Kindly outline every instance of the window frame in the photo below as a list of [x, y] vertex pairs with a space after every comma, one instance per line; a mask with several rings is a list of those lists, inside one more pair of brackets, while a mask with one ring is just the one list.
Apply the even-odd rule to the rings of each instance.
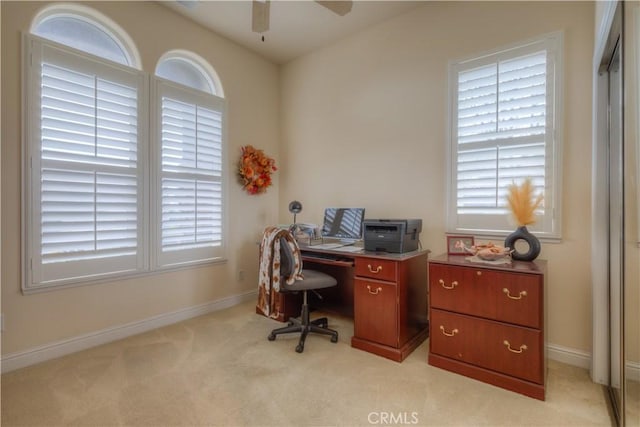
[[[220, 78], [214, 68], [205, 60], [195, 53], [181, 49], [175, 49], [166, 52], [160, 57], [156, 65], [154, 76], [160, 78], [164, 78], [158, 74], [158, 69], [165, 61], [179, 60], [190, 64], [193, 68], [201, 73], [212, 90], [211, 94], [221, 98], [225, 98], [224, 91]], [[179, 84], [176, 80], [166, 79]]]
[[138, 203], [137, 221], [144, 225], [144, 218], [148, 216], [148, 204], [146, 198], [148, 191], [146, 175], [148, 175], [148, 128], [146, 119], [148, 107], [148, 76], [140, 70], [94, 56], [87, 53], [32, 34], [23, 34], [23, 57], [25, 76], [23, 83], [23, 152], [22, 204], [23, 216], [22, 238], [24, 250], [23, 257], [23, 275], [22, 288], [24, 292], [74, 285], [144, 272], [148, 269], [147, 254], [148, 241], [147, 234], [144, 230], [138, 232], [138, 243], [136, 251], [136, 267], [117, 271], [101, 272], [92, 274], [82, 273], [84, 266], [74, 271], [74, 276], [42, 281], [42, 272], [41, 253], [35, 249], [39, 241], [41, 216], [40, 201], [40, 185], [41, 175], [39, 151], [41, 147], [40, 130], [41, 126], [40, 101], [41, 91], [40, 86], [39, 65], [44, 63], [42, 55], [46, 49], [66, 60], [84, 63], [82, 67], [101, 69], [101, 74], [120, 73], [132, 75], [137, 80], [141, 80], [138, 85], [137, 102], [138, 113], [137, 118], [137, 165], [135, 171], [136, 179], [142, 188], [137, 197]]
[[[161, 242], [154, 237], [158, 212], [154, 210], [156, 200], [161, 200], [161, 195], [152, 191], [155, 184], [154, 170], [162, 166], [154, 163], [158, 143], [152, 144], [152, 135], [156, 135], [155, 126], [155, 113], [160, 106], [160, 100], [155, 97], [154, 82], [159, 78], [138, 68], [109, 60], [30, 32], [22, 34], [22, 113], [21, 117], [22, 135], [21, 153], [22, 157], [21, 202], [22, 215], [21, 234], [22, 249], [21, 254], [22, 273], [21, 288], [23, 294], [28, 294], [113, 281], [119, 278], [130, 278], [149, 275], [164, 271], [178, 270], [204, 264], [215, 264], [227, 261], [228, 211], [227, 143], [226, 130], [227, 103], [225, 98], [189, 88], [187, 89], [205, 96], [213, 96], [222, 107], [221, 164], [220, 183], [221, 187], [222, 243], [215, 256], [204, 259], [159, 265], [155, 256], [159, 249], [156, 244]], [[74, 272], [68, 277], [42, 282], [34, 268], [35, 257], [41, 257], [41, 251], [37, 249], [41, 219], [42, 215], [39, 206], [41, 193], [33, 183], [42, 179], [41, 170], [33, 156], [38, 156], [42, 146], [40, 127], [42, 122], [40, 73], [43, 62], [40, 56], [33, 57], [37, 46], [44, 46], [74, 57], [78, 60], [90, 62], [103, 69], [114, 68], [134, 75], [143, 82], [138, 87], [137, 102], [137, 166], [134, 172], [140, 185], [138, 219], [138, 242], [135, 256], [137, 260], [136, 268], [124, 270], [116, 268], [112, 271], [99, 274], [79, 275]], [[199, 59], [197, 70], [213, 81], [216, 89], [223, 93], [218, 76], [207, 62]], [[56, 10], [48, 8], [35, 17], [59, 15]], [[99, 29], [109, 29], [105, 23], [87, 19], [89, 23], [98, 25]], [[190, 53], [186, 58], [190, 59], [198, 55]], [[167, 84], [182, 86], [168, 80]], [[73, 17], [82, 18], [87, 14], [76, 16], [70, 13]]]
[[[45, 7], [37, 13], [33, 20], [29, 30], [29, 34], [40, 37], [35, 31], [40, 24], [54, 17], [68, 17], [84, 21], [111, 36], [115, 43], [120, 47], [127, 58], [129, 66], [141, 70], [142, 66], [141, 58], [135, 44], [126, 31], [125, 31], [114, 21], [105, 15], [89, 7], [80, 4], [68, 3], [60, 4], [56, 3]], [[41, 37], [43, 40], [47, 40], [69, 48], [76, 49], [72, 47], [55, 41]], [[80, 51], [91, 55], [91, 52]]]
[[[224, 260], [227, 249], [228, 226], [227, 203], [228, 194], [227, 187], [227, 173], [226, 160], [227, 156], [226, 127], [227, 108], [225, 99], [210, 93], [206, 93], [154, 75], [150, 79], [152, 88], [151, 93], [151, 102], [152, 106], [150, 123], [152, 140], [156, 143], [151, 144], [151, 174], [150, 183], [152, 228], [151, 232], [152, 248], [151, 258], [152, 268], [160, 270], [171, 269], [176, 267], [202, 264]], [[221, 171], [219, 180], [221, 188], [221, 225], [222, 229], [221, 244], [218, 248], [212, 250], [204, 248], [194, 249], [178, 249], [171, 255], [163, 254], [162, 237], [162, 181], [163, 177], [162, 164], [162, 95], [164, 91], [174, 94], [184, 94], [192, 100], [200, 100], [209, 107], [219, 108], [222, 116], [221, 121], [222, 128], [221, 141]]]
[[[562, 181], [563, 99], [564, 76], [563, 69], [563, 32], [554, 32], [506, 46], [452, 61], [449, 64], [448, 102], [447, 153], [446, 206], [446, 232], [453, 234], [472, 234], [479, 237], [494, 238], [503, 238], [515, 229], [515, 225], [510, 223], [509, 215], [492, 214], [486, 216], [491, 218], [481, 227], [461, 224], [457, 208], [458, 193], [457, 184], [458, 148], [457, 132], [458, 122], [458, 72], [528, 55], [544, 49], [547, 53], [547, 100], [550, 104], [551, 113], [547, 115], [546, 130], [544, 135], [545, 147], [545, 215], [538, 220], [541, 230], [532, 230], [544, 242], [557, 242], [562, 240], [562, 222], [561, 203]], [[499, 227], [494, 226], [498, 221], [502, 222]]]

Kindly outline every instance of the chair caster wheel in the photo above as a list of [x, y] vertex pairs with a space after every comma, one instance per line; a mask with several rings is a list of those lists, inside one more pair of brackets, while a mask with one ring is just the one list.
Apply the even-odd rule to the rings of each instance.
[[272, 333], [267, 336], [269, 337], [267, 337], [269, 341], [274, 341], [276, 339], [276, 335]]
[[296, 352], [298, 353], [302, 353], [304, 349], [304, 346], [300, 344], [298, 344], [295, 349]]
[[333, 343], [337, 343], [338, 341], [338, 337], [339, 336], [335, 335], [331, 337], [331, 342]]

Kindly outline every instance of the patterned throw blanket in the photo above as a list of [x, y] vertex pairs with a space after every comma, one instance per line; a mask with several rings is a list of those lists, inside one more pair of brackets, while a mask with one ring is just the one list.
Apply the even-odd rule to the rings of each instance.
[[[260, 247], [260, 259], [258, 299], [257, 309], [266, 316], [277, 319], [280, 314], [279, 298], [277, 298], [277, 293], [281, 287], [281, 279], [287, 284], [292, 284], [297, 280], [302, 280], [302, 263], [300, 255], [300, 251], [296, 241], [288, 230], [275, 227], [267, 227], [264, 232]], [[293, 273], [287, 277], [281, 277], [280, 266], [280, 250], [281, 238], [284, 238], [291, 247], [294, 257], [294, 266]]]

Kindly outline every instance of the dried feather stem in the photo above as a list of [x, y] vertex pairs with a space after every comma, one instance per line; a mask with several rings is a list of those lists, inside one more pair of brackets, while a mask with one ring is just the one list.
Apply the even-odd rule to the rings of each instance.
[[530, 178], [528, 178], [519, 186], [514, 183], [509, 186], [508, 189], [507, 201], [514, 218], [519, 226], [524, 226], [536, 222], [535, 211], [543, 201], [543, 194], [534, 195], [534, 187]]

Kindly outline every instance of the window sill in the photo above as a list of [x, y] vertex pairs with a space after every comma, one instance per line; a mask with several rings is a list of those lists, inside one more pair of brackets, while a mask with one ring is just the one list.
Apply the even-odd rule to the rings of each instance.
[[[504, 242], [505, 238], [511, 233], [507, 232], [495, 232], [481, 231], [463, 230], [458, 231], [448, 231], [444, 234], [449, 235], [468, 235], [473, 236], [475, 240], [485, 240], [497, 242]], [[541, 236], [535, 235], [541, 243], [550, 244], [559, 244], [563, 241], [561, 237], [549, 236]]]

